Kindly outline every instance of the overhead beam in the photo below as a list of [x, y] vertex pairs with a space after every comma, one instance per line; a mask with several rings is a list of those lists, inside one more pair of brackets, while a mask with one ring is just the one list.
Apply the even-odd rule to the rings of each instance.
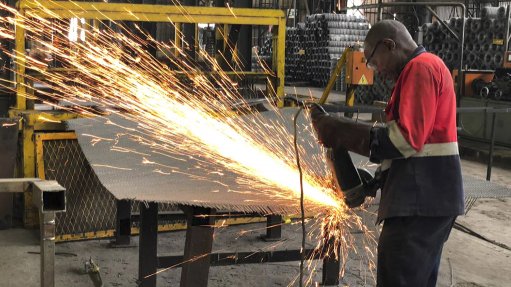
[[20, 9], [25, 11], [26, 16], [31, 17], [35, 16], [45, 18], [72, 18], [76, 17], [85, 19], [139, 21], [144, 22], [166, 22], [189, 23], [211, 23], [265, 25], [279, 25], [279, 20], [285, 18], [284, 12], [280, 10], [267, 9], [263, 10], [259, 9], [239, 8], [207, 7], [199, 7], [164, 5], [131, 4], [119, 3], [112, 3], [52, 1], [41, 3], [26, 1], [20, 2]]

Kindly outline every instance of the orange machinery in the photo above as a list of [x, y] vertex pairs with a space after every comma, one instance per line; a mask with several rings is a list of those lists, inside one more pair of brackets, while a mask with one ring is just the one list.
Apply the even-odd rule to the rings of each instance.
[[348, 47], [346, 49], [337, 63], [336, 67], [330, 78], [319, 102], [320, 104], [324, 104], [335, 82], [342, 70], [343, 66], [346, 66], [345, 82], [347, 86], [346, 99], [346, 106], [354, 106], [355, 96], [355, 87], [358, 85], [373, 85], [374, 72], [366, 66], [366, 60], [362, 51], [358, 48]]
[[[465, 97], [480, 97], [482, 96], [477, 92], [483, 85], [488, 85], [495, 80], [495, 75], [498, 71], [506, 69], [508, 70], [511, 69], [511, 51], [505, 51], [504, 54], [503, 63], [501, 68], [497, 68], [496, 71], [472, 71], [468, 70], [463, 72], [464, 82], [464, 86], [462, 90], [462, 95]], [[456, 79], [458, 75], [458, 70], [453, 70], [453, 79], [456, 86], [457, 83]], [[481, 97], [485, 98], [489, 96], [488, 95]]]

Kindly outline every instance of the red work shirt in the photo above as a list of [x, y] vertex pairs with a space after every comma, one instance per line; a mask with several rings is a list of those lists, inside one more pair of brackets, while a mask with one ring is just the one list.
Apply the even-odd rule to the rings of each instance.
[[464, 202], [460, 162], [457, 141], [456, 114], [456, 97], [450, 72], [441, 59], [419, 47], [399, 75], [386, 110], [387, 124], [385, 128], [376, 133], [372, 133], [371, 158], [376, 158], [382, 161], [382, 170], [385, 170], [386, 178], [382, 191], [378, 215], [379, 221], [395, 216], [451, 216], [463, 214]]

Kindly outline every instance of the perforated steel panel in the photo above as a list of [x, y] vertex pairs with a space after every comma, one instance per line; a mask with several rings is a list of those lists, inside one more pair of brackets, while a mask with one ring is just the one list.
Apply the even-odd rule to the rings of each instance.
[[[215, 166], [200, 154], [192, 158], [171, 149], [165, 154], [147, 144], [142, 144], [135, 139], [147, 136], [139, 124], [116, 114], [106, 117], [76, 119], [68, 122], [69, 128], [74, 129], [85, 155], [104, 186], [117, 198], [153, 202], [170, 203], [174, 205], [190, 205], [241, 212], [288, 214], [299, 212], [299, 196], [291, 191], [279, 190], [278, 197], [270, 184], [264, 187], [248, 184], [243, 179], [244, 174], [222, 167]], [[277, 111], [269, 111], [240, 118], [249, 125], [256, 120], [283, 127], [281, 133], [269, 135], [282, 137], [282, 149], [290, 155], [285, 159], [294, 165], [294, 149], [289, 136], [292, 131], [292, 118], [297, 109], [290, 108]], [[306, 128], [306, 120], [303, 116], [298, 118], [298, 145], [302, 151], [301, 162], [318, 162], [321, 152], [318, 145], [314, 144], [311, 131]], [[318, 212], [324, 207], [307, 200], [305, 206], [307, 211]], [[326, 166], [316, 166], [318, 176], [327, 174]], [[94, 138], [103, 139], [99, 141], [91, 140], [91, 134]], [[295, 179], [298, 185], [299, 177], [297, 172]], [[127, 150], [136, 152], [123, 152]]]
[[465, 195], [465, 212], [467, 213], [473, 205], [478, 198], [498, 198], [511, 197], [511, 189], [501, 185], [481, 179], [476, 178], [471, 176], [464, 176], [463, 179]]

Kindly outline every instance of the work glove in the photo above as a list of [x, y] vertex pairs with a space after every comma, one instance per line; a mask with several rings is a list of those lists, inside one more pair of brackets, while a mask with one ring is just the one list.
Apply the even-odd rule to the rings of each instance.
[[312, 124], [317, 136], [320, 143], [327, 148], [332, 148], [337, 146], [337, 138], [336, 131], [338, 128], [339, 121], [336, 118], [328, 114], [321, 106], [315, 104], [310, 107], [310, 115], [312, 120]]
[[318, 141], [323, 144], [327, 148], [335, 148], [341, 146], [352, 152], [354, 152], [365, 156], [369, 156], [370, 138], [370, 132], [372, 128], [372, 124], [368, 123], [354, 121], [344, 117], [338, 117], [330, 115], [323, 110], [318, 104], [311, 106], [310, 111], [313, 126], [318, 137]]

